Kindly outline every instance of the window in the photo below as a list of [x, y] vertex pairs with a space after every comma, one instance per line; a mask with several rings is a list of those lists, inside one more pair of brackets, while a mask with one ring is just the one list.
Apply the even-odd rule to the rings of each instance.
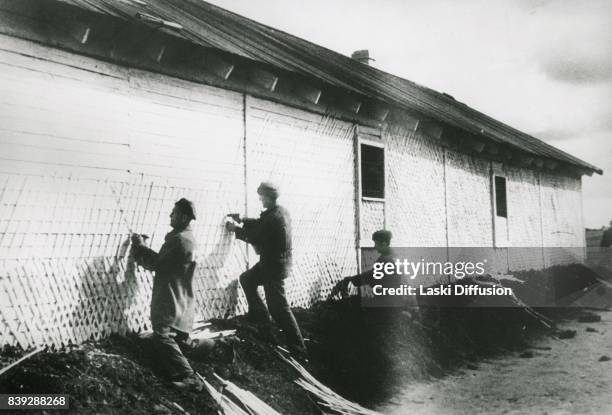
[[361, 144], [361, 179], [362, 197], [367, 197], [383, 199], [385, 195], [384, 149], [380, 147], [365, 144]]
[[507, 204], [506, 181], [506, 177], [495, 176], [495, 190], [496, 212], [496, 216], [507, 218]]

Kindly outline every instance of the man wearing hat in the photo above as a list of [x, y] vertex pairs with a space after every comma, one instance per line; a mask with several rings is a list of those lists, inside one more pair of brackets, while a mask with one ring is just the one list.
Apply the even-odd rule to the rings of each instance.
[[173, 229], [165, 237], [165, 241], [158, 253], [145, 246], [141, 236], [136, 234], [132, 234], [133, 254], [135, 261], [149, 271], [155, 271], [151, 303], [151, 321], [154, 333], [153, 338], [154, 350], [160, 369], [177, 388], [202, 390], [203, 383], [191, 367], [181, 350], [190, 347], [189, 339], [194, 317], [194, 300], [192, 283], [195, 266], [195, 257], [196, 243], [190, 225], [191, 220], [196, 219], [193, 203], [183, 198], [176, 202], [170, 216], [170, 225]]
[[[381, 284], [381, 281], [374, 278], [374, 273], [373, 268], [360, 274], [344, 278], [337, 283], [332, 290], [330, 297], [333, 297], [339, 294], [343, 297], [347, 297], [349, 283], [352, 283], [354, 286], [359, 287], [365, 284], [372, 286], [376, 284]], [[372, 239], [375, 245], [375, 250], [378, 252], [379, 256], [375, 262], [378, 263], [392, 263], [396, 260], [390, 247], [392, 235], [391, 231], [382, 229], [377, 231], [372, 234]], [[386, 279], [390, 280], [390, 275]]]
[[[367, 296], [361, 298], [361, 306], [369, 309], [370, 315], [378, 324], [381, 320], [395, 320], [398, 312], [408, 316], [415, 317], [420, 313], [416, 307], [416, 298], [412, 296]], [[328, 298], [332, 298], [340, 294], [341, 298], [347, 297], [349, 284], [359, 287], [366, 285], [373, 287], [377, 285], [388, 288], [398, 288], [401, 284], [405, 283], [405, 277], [394, 272], [389, 274], [386, 273], [381, 279], [374, 278], [374, 270], [370, 269], [359, 274], [342, 279], [334, 286]], [[397, 259], [396, 255], [391, 247], [392, 232], [387, 230], [383, 229], [377, 231], [372, 234], [372, 239], [375, 245], [375, 249], [379, 255], [375, 262], [382, 265], [383, 270], [386, 264], [394, 264]]]
[[[256, 323], [268, 323], [271, 315], [285, 333], [290, 350], [298, 357], [305, 357], [306, 350], [300, 330], [286, 298], [284, 279], [288, 276], [292, 260], [292, 242], [290, 217], [286, 209], [276, 203], [279, 193], [278, 189], [273, 183], [264, 182], [256, 189], [264, 210], [258, 219], [227, 220], [227, 229], [236, 233], [237, 238], [253, 245], [260, 258], [259, 262], [240, 276], [240, 282], [245, 293], [249, 308], [248, 315], [249, 319]], [[259, 285], [263, 285], [269, 311], [257, 291]]]

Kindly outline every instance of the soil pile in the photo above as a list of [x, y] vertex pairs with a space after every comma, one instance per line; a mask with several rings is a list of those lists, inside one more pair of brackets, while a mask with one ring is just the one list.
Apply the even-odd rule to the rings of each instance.
[[[415, 310], [361, 308], [358, 297], [321, 303], [307, 310], [294, 310], [310, 351], [309, 361], [305, 366], [315, 377], [341, 395], [366, 407], [372, 407], [395, 396], [411, 382], [441, 377], [459, 368], [477, 369], [482, 358], [524, 350], [536, 336], [556, 334], [524, 309], [502, 297], [485, 299], [497, 302], [497, 307], [460, 306], [457, 298], [447, 298]], [[216, 412], [216, 405], [206, 392], [185, 392], [175, 390], [154, 374], [155, 361], [139, 337], [135, 334], [126, 336], [113, 336], [102, 341], [90, 342], [56, 351], [42, 351], [0, 376], [0, 393], [64, 393], [71, 396], [69, 413], [85, 414], [104, 413], [166, 414], [208, 414]], [[238, 340], [234, 343], [235, 357], [231, 362], [215, 356], [211, 359], [192, 362], [195, 369], [215, 385], [214, 373], [251, 392], [281, 413], [296, 415], [321, 413], [311, 398], [293, 382], [298, 374], [278, 358], [275, 345], [281, 345], [283, 336], [275, 326], [252, 326], [242, 316], [233, 319], [212, 321], [214, 330], [236, 329]], [[0, 356], [0, 368], [18, 359], [24, 352], [5, 346]], [[521, 276], [525, 281], [521, 287], [532, 285], [531, 278], [540, 278], [542, 274]], [[540, 311], [553, 318], [558, 309], [548, 308]], [[568, 275], [573, 282], [582, 270], [573, 269]]]
[[[0, 379], [0, 393], [61, 393], [70, 395], [70, 413], [79, 414], [121, 413], [140, 414], [216, 414], [216, 404], [206, 392], [178, 391], [156, 376], [154, 360], [147, 354], [146, 343], [136, 335], [124, 336], [113, 336], [101, 342], [89, 342], [76, 346], [67, 347], [59, 351], [43, 351], [8, 371]], [[305, 394], [292, 382], [294, 375], [284, 364], [277, 359], [271, 346], [257, 339], [235, 343], [236, 356], [232, 362], [192, 361], [193, 368], [214, 384], [213, 372], [231, 380], [253, 393], [282, 413], [301, 414], [317, 414], [318, 410]], [[0, 366], [4, 367], [24, 353], [12, 347], [5, 347], [1, 352]]]

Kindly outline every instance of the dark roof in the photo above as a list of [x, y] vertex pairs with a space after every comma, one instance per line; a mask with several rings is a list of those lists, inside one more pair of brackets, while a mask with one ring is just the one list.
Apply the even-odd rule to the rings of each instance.
[[210, 47], [309, 77], [314, 77], [323, 82], [380, 100], [396, 106], [421, 113], [430, 118], [500, 143], [506, 144], [532, 154], [553, 159], [586, 169], [591, 172], [603, 173], [601, 169], [492, 118], [446, 95], [356, 61], [346, 56], [228, 11], [200, 0], [59, 0], [85, 9], [126, 19], [136, 19], [137, 13], [144, 13], [181, 25], [182, 29], [176, 31], [176, 35], [203, 46]]

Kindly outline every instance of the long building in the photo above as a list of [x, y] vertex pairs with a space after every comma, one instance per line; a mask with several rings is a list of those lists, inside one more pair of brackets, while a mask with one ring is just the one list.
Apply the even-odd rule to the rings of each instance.
[[[0, 344], [59, 345], [147, 327], [152, 276], [134, 265], [129, 256], [129, 232], [147, 233], [152, 248], [159, 248], [169, 227], [168, 215], [175, 200], [184, 196], [195, 201], [198, 212], [194, 230], [199, 243], [196, 279], [198, 312], [204, 317], [222, 317], [244, 312], [245, 302], [236, 278], [257, 258], [222, 227], [227, 212], [258, 216], [257, 185], [265, 179], [281, 185], [281, 203], [290, 210], [294, 227], [294, 268], [287, 285], [293, 306], [308, 306], [324, 297], [338, 278], [353, 274], [371, 254], [371, 232], [382, 227], [394, 231], [394, 245], [421, 247], [487, 247], [497, 253], [496, 270], [504, 272], [583, 260], [585, 243], [580, 180], [584, 174], [602, 173], [600, 169], [472, 109], [458, 100], [199, 0], [0, 0]], [[576, 248], [567, 255], [548, 255], [547, 247]], [[509, 247], [526, 247], [529, 255], [512, 255]]]

